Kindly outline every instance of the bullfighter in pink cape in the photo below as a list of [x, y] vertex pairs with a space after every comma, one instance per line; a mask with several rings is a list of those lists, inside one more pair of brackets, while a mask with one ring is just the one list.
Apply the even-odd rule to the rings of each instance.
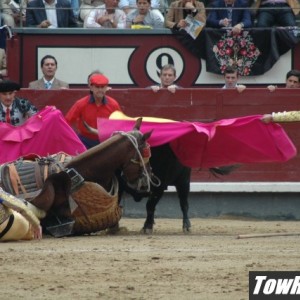
[[17, 83], [10, 81], [0, 82], [0, 144], [1, 148], [0, 163], [4, 163], [10, 161], [32, 154], [40, 156], [45, 156], [59, 152], [64, 152], [70, 155], [76, 155], [86, 150], [86, 149], [73, 130], [66, 122], [60, 110], [53, 107], [47, 107], [39, 112], [27, 99], [21, 99], [16, 96], [16, 91], [20, 88]]

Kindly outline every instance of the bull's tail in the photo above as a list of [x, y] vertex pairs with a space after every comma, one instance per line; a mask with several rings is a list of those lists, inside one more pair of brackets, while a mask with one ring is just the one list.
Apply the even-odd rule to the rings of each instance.
[[209, 168], [209, 171], [216, 177], [218, 177], [219, 175], [223, 175], [222, 176], [231, 174], [233, 171], [240, 167], [239, 163], [234, 165], [225, 166], [215, 167]]

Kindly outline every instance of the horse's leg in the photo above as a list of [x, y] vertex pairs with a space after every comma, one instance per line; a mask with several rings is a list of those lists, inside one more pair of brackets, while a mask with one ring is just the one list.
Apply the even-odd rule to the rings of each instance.
[[44, 185], [42, 190], [39, 195], [38, 195], [33, 199], [29, 202], [38, 208], [48, 212], [52, 206], [54, 202], [55, 195], [55, 191], [54, 188], [52, 184], [48, 182], [47, 181]]
[[52, 208], [64, 210], [66, 209], [69, 210], [68, 198], [70, 193], [71, 185], [71, 181], [69, 175], [65, 172], [56, 173], [52, 174], [47, 178], [45, 182], [42, 190], [39, 195], [38, 195], [30, 202], [35, 206], [47, 212]]
[[190, 232], [191, 227], [191, 223], [188, 214], [189, 209], [189, 205], [188, 198], [190, 190], [190, 169], [187, 168], [187, 170], [185, 170], [184, 174], [178, 182], [177, 181], [176, 187], [177, 193], [180, 201], [180, 205], [183, 216], [183, 232]]
[[147, 216], [143, 227], [142, 230], [143, 233], [149, 234], [153, 233], [153, 227], [155, 223], [154, 219], [155, 213], [155, 209], [157, 204], [161, 198], [164, 192], [164, 190], [158, 189], [156, 190], [154, 190], [147, 200], [146, 208]]

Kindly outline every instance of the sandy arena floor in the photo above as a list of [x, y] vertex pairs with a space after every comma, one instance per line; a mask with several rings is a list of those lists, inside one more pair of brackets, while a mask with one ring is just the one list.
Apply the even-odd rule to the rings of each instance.
[[0, 299], [5, 300], [61, 299], [65, 300], [90, 299], [137, 299], [141, 300], [186, 299], [223, 300], [248, 299], [248, 272], [280, 270], [289, 271], [300, 270], [300, 236], [294, 235], [240, 239], [236, 235], [265, 233], [300, 234], [299, 222], [285, 221], [265, 221], [230, 219], [192, 219], [193, 232], [189, 234], [183, 234], [181, 230], [181, 219], [157, 219], [154, 234], [150, 236], [139, 234], [144, 220], [140, 219], [121, 219], [120, 225], [127, 227], [117, 235], [107, 235], [102, 232], [89, 236], [63, 238], [59, 239], [47, 237], [40, 241], [7, 243], [0, 244], [0, 257], [1, 279], [0, 283], [1, 295]]

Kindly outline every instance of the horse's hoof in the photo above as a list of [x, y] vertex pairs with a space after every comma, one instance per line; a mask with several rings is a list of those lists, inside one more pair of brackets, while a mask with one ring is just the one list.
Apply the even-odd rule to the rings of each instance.
[[140, 232], [144, 234], [153, 234], [153, 229], [147, 228], [142, 228]]
[[113, 226], [106, 229], [106, 233], [109, 234], [116, 234], [120, 232], [121, 228], [119, 227], [119, 223], [117, 223], [117, 224]]
[[191, 233], [191, 227], [183, 227], [183, 233], [187, 233], [185, 234]]

